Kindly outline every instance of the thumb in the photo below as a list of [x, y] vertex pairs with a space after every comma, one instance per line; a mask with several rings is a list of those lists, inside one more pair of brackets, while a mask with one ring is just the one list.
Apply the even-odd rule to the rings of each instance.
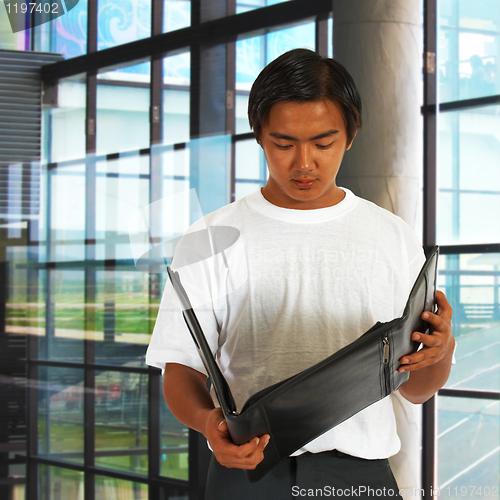
[[224, 432], [228, 430], [228, 428], [227, 423], [225, 419], [221, 419], [217, 426], [218, 430], [222, 432]]

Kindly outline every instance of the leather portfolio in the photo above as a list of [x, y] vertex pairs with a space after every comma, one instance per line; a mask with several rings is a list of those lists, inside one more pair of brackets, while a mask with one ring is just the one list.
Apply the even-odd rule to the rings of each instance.
[[419, 344], [411, 340], [411, 334], [416, 331], [428, 334], [428, 324], [420, 318], [423, 311], [434, 312], [438, 250], [436, 245], [423, 266], [412, 288], [402, 316], [386, 323], [377, 323], [353, 342], [320, 362], [286, 380], [261, 390], [248, 399], [239, 412], [236, 407], [229, 387], [209, 347], [177, 272], [168, 268], [168, 273], [183, 310], [183, 315], [214, 388], [234, 443], [243, 444], [255, 437], [269, 434], [271, 439], [264, 451], [264, 458], [254, 470], [245, 471], [250, 482], [256, 482], [281, 461], [309, 442], [370, 405], [384, 398], [397, 389], [409, 379], [409, 372], [398, 373], [399, 361], [403, 356], [416, 351]]

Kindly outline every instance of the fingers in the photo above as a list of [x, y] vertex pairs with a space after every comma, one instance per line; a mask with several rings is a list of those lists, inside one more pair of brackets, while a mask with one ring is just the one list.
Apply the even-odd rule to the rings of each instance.
[[405, 356], [400, 360], [401, 365], [398, 370], [399, 373], [406, 372], [416, 370], [437, 362], [437, 357], [439, 353], [438, 349], [425, 348], [411, 355]]
[[401, 365], [397, 372], [407, 372], [417, 370], [433, 364], [437, 364], [451, 356], [453, 352], [455, 342], [451, 330], [451, 321], [452, 309], [443, 293], [437, 290], [436, 297], [438, 308], [437, 313], [423, 312], [421, 318], [430, 324], [431, 335], [413, 331], [412, 340], [423, 343], [423, 348], [415, 353], [404, 356], [400, 359]]
[[264, 459], [264, 450], [268, 443], [270, 438], [269, 434], [263, 436], [254, 438], [246, 444], [239, 446], [235, 445], [232, 443], [221, 443], [220, 448], [215, 441], [214, 444], [213, 451], [216, 458], [220, 464], [228, 468], [253, 469]]
[[217, 408], [212, 411], [208, 418], [206, 436], [217, 460], [222, 465], [229, 468], [254, 469], [264, 458], [263, 452], [271, 437], [267, 434], [260, 437], [255, 437], [247, 443], [239, 446], [234, 444], [229, 433], [226, 421], [220, 408]]
[[450, 322], [451, 320], [453, 310], [446, 297], [444, 293], [438, 290], [436, 292], [436, 301], [438, 308], [437, 314], [442, 317], [445, 321]]

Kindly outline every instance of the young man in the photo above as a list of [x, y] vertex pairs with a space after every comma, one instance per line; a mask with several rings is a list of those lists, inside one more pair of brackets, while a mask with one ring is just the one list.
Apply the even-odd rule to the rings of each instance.
[[[423, 250], [411, 229], [398, 217], [336, 185], [336, 176], [345, 153], [349, 150], [361, 124], [361, 101], [352, 78], [337, 61], [322, 58], [310, 50], [298, 49], [286, 53], [268, 65], [254, 82], [249, 101], [249, 121], [268, 161], [269, 180], [262, 189], [205, 217], [202, 225], [196, 224], [191, 228], [229, 226], [240, 230], [239, 249], [228, 253], [222, 266], [220, 254], [204, 261], [199, 268], [182, 267], [179, 271], [182, 280], [207, 294], [199, 303], [210, 303], [195, 310], [231, 389], [239, 410], [251, 395], [316, 363], [355, 340], [377, 321], [388, 321], [401, 315], [414, 281], [424, 261]], [[359, 495], [368, 488], [398, 491], [386, 458], [398, 452], [400, 446], [390, 397], [382, 399], [311, 442], [280, 464], [258, 483], [249, 484], [242, 469], [253, 469], [261, 460], [270, 436], [260, 436], [239, 447], [231, 441], [221, 410], [216, 408], [206, 386], [206, 373], [181, 316], [171, 286], [167, 284], [146, 362], [164, 369], [164, 394], [169, 408], [180, 421], [205, 435], [214, 454], [210, 467], [206, 499], [281, 499], [327, 487], [356, 489]], [[421, 351], [402, 358], [400, 371], [410, 371], [410, 379], [399, 391], [410, 402], [423, 403], [445, 384], [450, 370], [454, 343], [450, 328], [451, 308], [442, 293], [437, 293], [438, 314], [426, 313], [424, 319], [431, 324], [432, 336], [415, 332], [412, 337], [425, 345]]]

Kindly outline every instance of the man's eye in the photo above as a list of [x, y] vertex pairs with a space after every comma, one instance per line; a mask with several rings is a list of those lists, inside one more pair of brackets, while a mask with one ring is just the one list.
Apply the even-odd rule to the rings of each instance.
[[289, 145], [280, 145], [276, 143], [275, 143], [278, 148], [282, 150], [286, 150], [291, 148], [293, 146]]
[[332, 141], [332, 142], [326, 145], [316, 144], [316, 147], [319, 149], [323, 150], [327, 149], [331, 147], [334, 141]]

